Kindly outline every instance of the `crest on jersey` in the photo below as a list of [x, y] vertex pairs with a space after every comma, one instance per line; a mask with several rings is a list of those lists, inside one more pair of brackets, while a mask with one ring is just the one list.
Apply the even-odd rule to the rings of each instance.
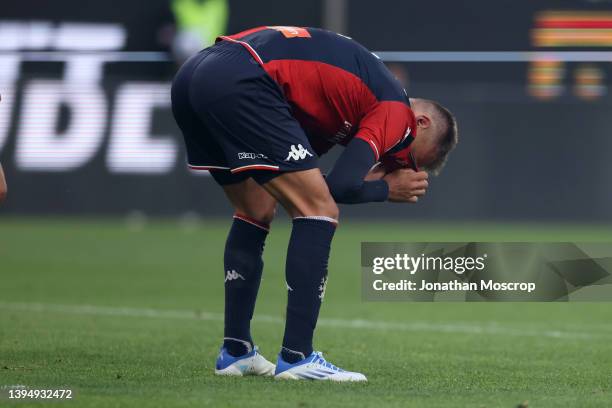
[[288, 26], [268, 26], [268, 28], [273, 29], [280, 32], [287, 38], [310, 38], [311, 36], [309, 32], [304, 28], [300, 27]]

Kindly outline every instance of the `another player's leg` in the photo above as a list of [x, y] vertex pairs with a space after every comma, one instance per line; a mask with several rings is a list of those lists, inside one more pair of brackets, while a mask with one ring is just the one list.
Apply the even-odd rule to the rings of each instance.
[[288, 297], [286, 324], [282, 348], [278, 357], [275, 375], [277, 379], [304, 379], [346, 381], [366, 381], [364, 374], [345, 371], [325, 361], [320, 353], [313, 351], [313, 336], [317, 321], [327, 282], [327, 271], [331, 242], [335, 232], [339, 211], [319, 170], [317, 168], [303, 171], [289, 172], [275, 178], [263, 185], [286, 209], [293, 218], [293, 226], [287, 254], [286, 267], [286, 278]]
[[[216, 365], [215, 373], [219, 375], [273, 375], [275, 366], [260, 355], [251, 337], [250, 328], [263, 269], [262, 255], [270, 224], [274, 216], [276, 200], [252, 179], [248, 178], [237, 183], [223, 185], [225, 193], [235, 210], [233, 221], [226, 241], [224, 259], [225, 316], [224, 341]], [[218, 174], [217, 179], [223, 178]], [[232, 176], [227, 174], [226, 178]]]

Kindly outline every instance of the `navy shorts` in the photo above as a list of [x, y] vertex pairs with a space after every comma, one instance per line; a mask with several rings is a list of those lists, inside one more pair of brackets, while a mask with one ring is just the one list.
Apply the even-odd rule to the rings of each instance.
[[242, 45], [226, 41], [221, 41], [190, 58], [180, 69], [174, 79], [171, 92], [173, 114], [184, 136], [189, 167], [194, 170], [208, 170], [221, 185], [237, 183], [251, 177], [261, 184], [284, 172], [305, 170], [317, 167], [317, 157], [300, 125], [292, 115], [291, 108], [278, 85], [252, 57]]

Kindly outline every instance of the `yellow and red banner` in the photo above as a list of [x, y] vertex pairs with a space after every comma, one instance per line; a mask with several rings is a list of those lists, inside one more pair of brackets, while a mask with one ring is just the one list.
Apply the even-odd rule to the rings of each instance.
[[532, 32], [532, 43], [537, 47], [607, 47], [612, 46], [612, 11], [545, 11], [536, 15], [535, 27]]

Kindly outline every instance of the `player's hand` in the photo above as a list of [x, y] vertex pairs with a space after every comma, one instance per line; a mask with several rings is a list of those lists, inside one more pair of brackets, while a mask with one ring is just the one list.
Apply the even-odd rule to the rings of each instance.
[[389, 184], [389, 192], [388, 201], [395, 202], [403, 202], [416, 203], [419, 197], [424, 195], [428, 187], [428, 176], [427, 172], [423, 171], [416, 172], [411, 169], [399, 169], [386, 175], [384, 179]]

